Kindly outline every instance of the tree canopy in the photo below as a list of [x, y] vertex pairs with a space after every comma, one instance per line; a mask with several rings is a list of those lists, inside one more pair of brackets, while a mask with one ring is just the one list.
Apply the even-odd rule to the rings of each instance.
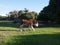
[[12, 20], [17, 19], [15, 18], [24, 19], [37, 19], [38, 14], [34, 11], [29, 11], [29, 10], [25, 8], [26, 9], [22, 10], [16, 11], [17, 10], [9, 12], [8, 16], [9, 14], [9, 19]]
[[43, 9], [39, 14], [38, 19], [41, 20], [49, 21], [53, 23], [60, 23], [60, 19], [59, 21], [60, 17], [60, 0], [50, 0], [49, 3], [49, 5], [43, 8]]

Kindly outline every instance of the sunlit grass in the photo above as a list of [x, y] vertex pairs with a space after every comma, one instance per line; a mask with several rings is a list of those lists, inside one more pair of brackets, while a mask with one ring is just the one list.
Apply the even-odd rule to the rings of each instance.
[[0, 27], [0, 45], [38, 45], [36, 44], [41, 45], [54, 45], [58, 44], [56, 45], [60, 44], [60, 28], [50, 28], [52, 27], [48, 28], [49, 27], [45, 28], [35, 28], [35, 31], [31, 30], [27, 29], [29, 28], [23, 28], [26, 30], [22, 32], [21, 33], [19, 28], [9, 27]]
[[19, 34], [25, 35], [38, 34], [52, 34], [60, 32], [60, 28], [35, 28], [35, 31], [31, 30], [27, 29], [29, 28], [23, 28], [26, 29], [22, 32], [20, 32], [20, 28], [7, 27], [0, 27], [0, 33], [7, 33], [8, 36], [10, 32], [12, 35], [20, 33]]

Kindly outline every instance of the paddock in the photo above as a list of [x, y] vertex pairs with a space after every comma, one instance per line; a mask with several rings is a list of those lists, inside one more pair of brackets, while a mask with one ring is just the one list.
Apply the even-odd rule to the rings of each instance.
[[[27, 29], [26, 27], [24, 32], [21, 32], [17, 29], [19, 28], [9, 27], [0, 27], [0, 45], [38, 45], [36, 44], [41, 45], [57, 45], [55, 44], [60, 45], [60, 28], [50, 28], [52, 27], [48, 28], [49, 27], [45, 28], [34, 28], [37, 30], [35, 32], [31, 30], [32, 31], [28, 31], [28, 27]], [[3, 28], [4, 28], [4, 29], [3, 30]]]
[[30, 30], [30, 32], [27, 27], [23, 28], [26, 30], [24, 32], [20, 32], [18, 28], [19, 26], [17, 23], [16, 25], [11, 22], [0, 22], [0, 45], [38, 45], [36, 44], [41, 45], [60, 45], [60, 27], [43, 27], [35, 28], [35, 31]]

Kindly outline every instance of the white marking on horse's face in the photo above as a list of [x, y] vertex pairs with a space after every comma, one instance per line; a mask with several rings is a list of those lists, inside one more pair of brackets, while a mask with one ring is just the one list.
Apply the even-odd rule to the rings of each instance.
[[38, 21], [35, 25], [37, 28], [39, 24], [38, 25]]

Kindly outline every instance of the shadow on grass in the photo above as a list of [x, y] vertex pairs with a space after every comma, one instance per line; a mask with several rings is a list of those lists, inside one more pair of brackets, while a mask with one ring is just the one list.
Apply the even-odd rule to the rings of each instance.
[[23, 35], [13, 36], [11, 40], [13, 40], [11, 42], [7, 42], [6, 45], [60, 45], [60, 34], [39, 34], [35, 35]]

